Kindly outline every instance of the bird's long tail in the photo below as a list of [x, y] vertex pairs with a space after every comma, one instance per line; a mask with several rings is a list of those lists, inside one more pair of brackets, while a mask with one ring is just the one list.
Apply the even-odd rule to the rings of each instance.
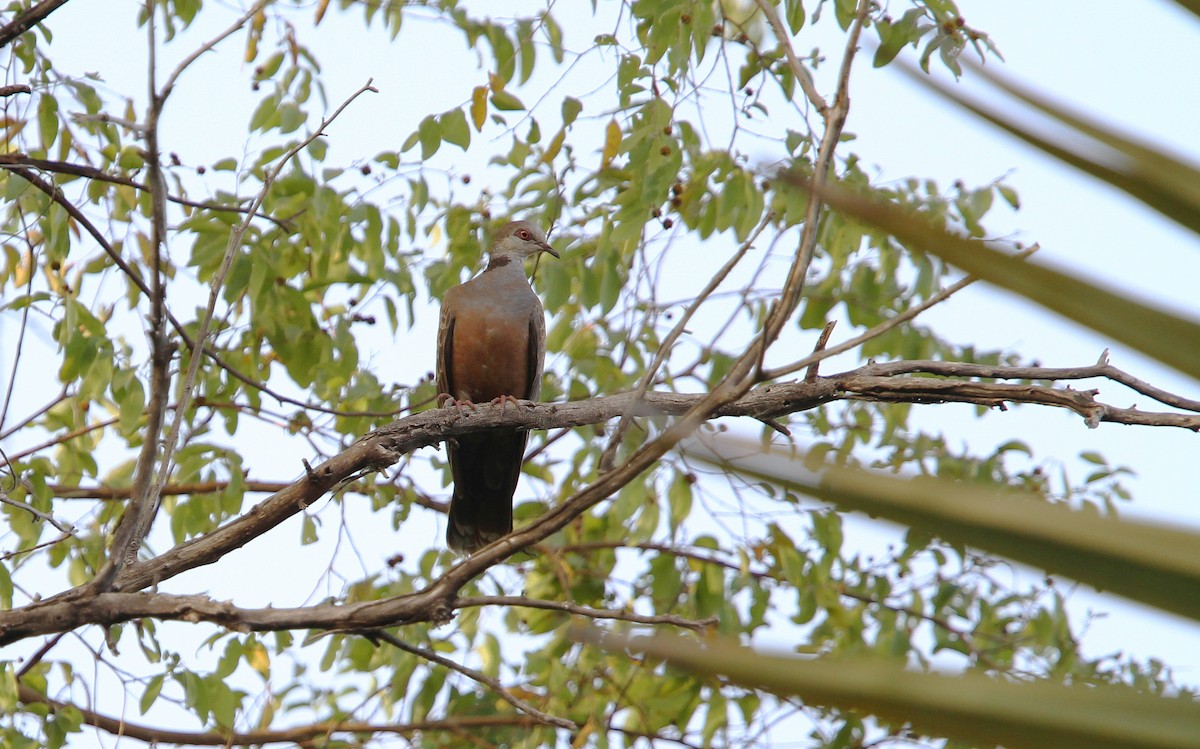
[[448, 452], [454, 483], [447, 528], [447, 544], [451, 549], [464, 553], [470, 553], [512, 532], [512, 501], [520, 475], [527, 438], [527, 432], [510, 430], [494, 430], [460, 436]]

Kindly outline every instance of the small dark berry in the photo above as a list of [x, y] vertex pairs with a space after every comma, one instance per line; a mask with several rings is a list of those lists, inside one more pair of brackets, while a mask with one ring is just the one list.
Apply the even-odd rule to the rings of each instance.
[[673, 222], [671, 218], [667, 218], [662, 221], [662, 225], [664, 229], [669, 229], [673, 227]]
[[462, 183], [465, 185], [467, 185], [471, 183], [471, 176], [469, 175], [463, 175], [461, 179]]
[[371, 175], [371, 168], [369, 164], [365, 164], [359, 169], [363, 175]]
[[686, 25], [692, 23], [692, 15], [685, 13], [681, 17], [682, 23]]
[[668, 156], [671, 154], [671, 150], [669, 146], [663, 146], [660, 150], [660, 154], [664, 156]]
[[201, 175], [205, 174], [206, 172], [206, 168], [204, 165], [200, 165], [196, 167], [196, 172]]

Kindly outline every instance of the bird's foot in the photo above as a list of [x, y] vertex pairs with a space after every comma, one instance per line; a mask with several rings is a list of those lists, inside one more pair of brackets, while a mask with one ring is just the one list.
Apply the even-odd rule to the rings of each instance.
[[446, 393], [442, 393], [437, 396], [437, 400], [441, 407], [469, 408], [472, 411], [476, 409], [476, 405], [471, 401], [467, 399], [456, 399], [450, 394]]
[[519, 408], [521, 404], [519, 399], [511, 395], [503, 395], [494, 399], [491, 403], [493, 405], [500, 405], [502, 414], [506, 404], [510, 402], [515, 406]]

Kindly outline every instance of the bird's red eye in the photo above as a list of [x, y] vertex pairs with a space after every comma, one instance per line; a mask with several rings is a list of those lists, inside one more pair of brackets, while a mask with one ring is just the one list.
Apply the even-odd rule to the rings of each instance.
[[526, 240], [531, 240], [531, 235], [529, 231], [524, 229], [519, 231], [518, 235], [521, 239]]

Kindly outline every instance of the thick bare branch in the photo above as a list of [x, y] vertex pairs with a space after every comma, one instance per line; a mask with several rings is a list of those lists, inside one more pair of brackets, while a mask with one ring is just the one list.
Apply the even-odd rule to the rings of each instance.
[[[642, 447], [624, 464], [550, 511], [532, 525], [522, 528], [459, 563], [427, 589], [406, 597], [323, 609], [270, 609], [247, 620], [248, 611], [200, 597], [176, 597], [183, 609], [155, 597], [131, 594], [183, 572], [215, 562], [230, 551], [246, 544], [313, 503], [338, 484], [363, 472], [385, 468], [411, 451], [468, 433], [495, 428], [553, 429], [594, 424], [618, 417], [630, 409], [639, 416], [696, 418], [701, 408], [705, 419], [726, 416], [770, 418], [814, 408], [826, 402], [845, 399], [918, 403], [960, 402], [1002, 408], [1009, 403], [1031, 403], [1066, 408], [1082, 415], [1091, 426], [1103, 422], [1179, 427], [1200, 432], [1200, 414], [1155, 413], [1109, 406], [1096, 400], [1094, 392], [1027, 384], [1008, 384], [904, 376], [890, 377], [870, 376], [855, 372], [807, 381], [759, 386], [734, 402], [712, 405], [712, 396], [649, 392], [638, 401], [630, 394], [559, 404], [525, 404], [518, 409], [482, 405], [473, 410], [453, 408], [435, 409], [401, 419], [369, 435], [219, 529], [182, 544], [153, 559], [131, 563], [120, 574], [112, 589], [127, 592], [102, 604], [80, 588], [0, 615], [0, 644], [39, 634], [49, 634], [93, 622], [122, 621], [143, 616], [196, 617], [234, 628], [304, 628], [375, 629], [412, 621], [442, 621], [450, 615], [457, 592], [472, 578], [521, 549], [541, 541], [636, 477], [670, 448], [655, 440]], [[1008, 368], [1010, 375], [1023, 378], [1039, 368]], [[991, 377], [1004, 377], [1005, 368], [990, 368]]]
[[0, 48], [6, 46], [23, 34], [41, 22], [53, 12], [66, 3], [68, 0], [43, 0], [19, 14], [12, 20], [0, 28]]

